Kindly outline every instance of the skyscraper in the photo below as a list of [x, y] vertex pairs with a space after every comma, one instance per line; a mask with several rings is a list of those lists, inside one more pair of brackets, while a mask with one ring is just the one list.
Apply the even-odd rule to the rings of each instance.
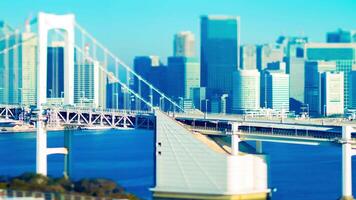
[[321, 109], [324, 116], [335, 115], [340, 115], [344, 114], [344, 99], [343, 101], [344, 95], [344, 82], [343, 78], [344, 78], [343, 72], [325, 72], [321, 74], [321, 104], [320, 111]]
[[21, 61], [21, 48], [18, 46], [13, 46], [21, 41], [21, 34], [13, 29], [4, 22], [0, 22], [0, 51], [3, 51], [0, 55], [0, 73], [3, 77], [0, 81], [0, 96], [2, 103], [12, 104], [16, 103], [20, 103], [21, 96], [22, 78], [21, 80], [22, 69], [20, 61]]
[[37, 91], [36, 89], [37, 81], [37, 38], [34, 33], [28, 31], [22, 34], [21, 40], [24, 42], [21, 47], [21, 58], [22, 74], [21, 76], [22, 80], [21, 99], [21, 103], [25, 105], [36, 105], [37, 101]]
[[78, 63], [75, 65], [74, 72], [74, 103], [78, 105], [84, 106], [97, 107], [99, 104], [99, 90], [103, 88], [99, 88], [99, 63], [97, 62], [91, 62], [87, 60], [83, 63]]
[[304, 64], [305, 60], [304, 51], [304, 46], [308, 41], [308, 37], [298, 36], [290, 37], [280, 36], [276, 42], [283, 48], [285, 57], [284, 60], [286, 63], [286, 73], [289, 74], [290, 82], [290, 109], [298, 113], [301, 111], [301, 108], [304, 103]]
[[183, 31], [176, 34], [175, 34], [174, 38], [174, 42], [173, 46], [174, 50], [174, 56], [194, 57], [196, 56], [195, 47], [195, 38], [193, 33], [189, 31]]
[[255, 110], [260, 108], [260, 73], [256, 70], [238, 70], [233, 73], [233, 80], [232, 103], [232, 111], [236, 113], [243, 113], [250, 110]]
[[238, 69], [239, 57], [240, 35], [240, 18], [235, 16], [202, 16], [201, 19], [201, 85], [207, 89], [207, 99], [215, 95], [231, 94], [232, 88], [232, 73]]
[[356, 41], [356, 31], [354, 30], [347, 30], [339, 29], [333, 32], [328, 32], [326, 36], [326, 41], [329, 43], [355, 43]]
[[261, 96], [264, 96], [263, 101], [261, 101], [261, 105], [265, 106], [264, 107], [273, 109], [278, 110], [289, 111], [289, 75], [284, 73], [283, 71], [277, 70], [265, 70], [265, 71], [262, 78], [260, 79], [265, 83], [261, 83], [265, 86], [260, 88], [264, 88], [261, 92]]
[[323, 72], [327, 72], [336, 71], [336, 62], [334, 61], [306, 61], [305, 64], [305, 95], [304, 93], [305, 99], [305, 104], [307, 104], [309, 108], [309, 114], [312, 116], [318, 116], [322, 115], [323, 111], [322, 105], [322, 80], [321, 75]]
[[257, 58], [256, 46], [254, 45], [242, 45], [240, 49], [240, 68], [243, 69], [257, 69]]

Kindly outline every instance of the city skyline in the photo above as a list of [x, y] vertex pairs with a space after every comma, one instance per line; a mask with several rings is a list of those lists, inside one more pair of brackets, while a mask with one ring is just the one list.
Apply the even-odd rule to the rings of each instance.
[[[173, 55], [172, 48], [173, 35], [178, 32], [188, 30], [193, 32], [196, 38], [196, 51], [200, 52], [200, 41], [199, 18], [203, 15], [226, 15], [241, 16], [241, 44], [253, 44], [274, 43], [279, 35], [301, 35], [309, 37], [310, 41], [319, 42], [326, 42], [325, 32], [334, 31], [339, 28], [348, 29], [356, 29], [351, 20], [356, 18], [352, 8], [356, 6], [356, 2], [351, 0], [327, 2], [319, 1], [289, 1], [286, 5], [284, 1], [276, 0], [270, 2], [248, 1], [233, 1], [227, 0], [222, 2], [218, 1], [207, 4], [200, 0], [192, 2], [184, 0], [177, 3], [158, 0], [142, 3], [142, 1], [107, 1], [98, 5], [91, 1], [63, 1], [59, 2], [29, 1], [20, 0], [15, 2], [9, 1], [0, 1], [0, 19], [4, 20], [14, 27], [18, 27], [24, 24], [24, 20], [30, 16], [34, 17], [38, 11], [52, 12], [57, 14], [72, 13], [76, 14], [78, 20], [99, 39], [128, 63], [132, 63], [134, 57], [138, 55], [157, 55], [163, 58]], [[105, 27], [111, 27], [112, 31], [108, 32]], [[91, 15], [91, 13], [101, 13], [98, 15]], [[13, 12], [15, 5], [17, 12]], [[330, 15], [330, 9], [334, 9]], [[156, 45], [157, 42], [164, 45]], [[170, 11], [174, 8], [175, 12]], [[144, 30], [144, 35], [141, 30]]]

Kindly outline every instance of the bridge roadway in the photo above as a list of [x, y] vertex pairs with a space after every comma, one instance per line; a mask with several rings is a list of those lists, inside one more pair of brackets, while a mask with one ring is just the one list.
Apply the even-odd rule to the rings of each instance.
[[[285, 119], [282, 121], [278, 119], [266, 119], [256, 118], [258, 119], [244, 118], [243, 116], [233, 115], [208, 115], [207, 117], [195, 116], [181, 113], [179, 114], [175, 114], [174, 118], [190, 130], [213, 136], [227, 136], [233, 134], [237, 134], [241, 140], [247, 140], [271, 142], [290, 143], [312, 145], [327, 145], [346, 142], [342, 138], [342, 127], [348, 125], [346, 126], [356, 127], [356, 123], [340, 119], [328, 119], [321, 123], [321, 119], [300, 120], [292, 119]], [[351, 140], [352, 146], [356, 148], [356, 133], [351, 133]], [[238, 127], [236, 131], [232, 131], [232, 124], [234, 124]]]

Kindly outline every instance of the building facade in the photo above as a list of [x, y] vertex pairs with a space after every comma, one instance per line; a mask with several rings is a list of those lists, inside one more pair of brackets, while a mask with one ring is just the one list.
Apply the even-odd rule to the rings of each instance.
[[268, 108], [281, 111], [288, 112], [289, 110], [289, 75], [284, 73], [282, 72], [284, 71], [271, 70], [267, 70], [264, 74], [265, 87], [265, 91], [261, 91], [261, 96], [264, 95], [265, 97], [265, 107]]
[[256, 46], [254, 45], [244, 45], [240, 47], [240, 65], [241, 69], [257, 69], [257, 53]]
[[257, 61], [256, 59], [257, 68], [260, 72], [261, 71], [268, 67], [266, 66], [270, 63], [278, 62], [282, 62], [283, 60], [284, 54], [283, 49], [281, 46], [268, 44], [263, 44], [265, 45], [261, 45], [257, 46], [256, 52], [257, 56], [256, 55]]
[[256, 70], [238, 70], [233, 73], [233, 80], [232, 103], [232, 111], [235, 113], [243, 113], [250, 110], [256, 110], [260, 108], [260, 73]]
[[322, 101], [322, 76], [321, 78], [322, 73], [327, 72], [331, 72], [336, 71], [336, 62], [334, 61], [306, 61], [305, 64], [305, 92], [304, 96], [305, 100], [304, 100], [306, 105], [308, 105], [309, 111], [309, 115], [314, 116], [320, 116], [323, 114]]
[[325, 72], [321, 74], [321, 80], [322, 78], [321, 85], [321, 94], [322, 100], [320, 109], [321, 109], [324, 116], [341, 115], [345, 114], [344, 113], [344, 93], [344, 81], [344, 77], [343, 72]]
[[21, 100], [20, 102], [25, 105], [36, 105], [37, 103], [37, 47], [37, 37], [34, 33], [28, 32], [26, 32], [22, 34], [22, 41], [27, 41], [21, 45], [21, 53], [22, 79]]
[[189, 31], [183, 31], [178, 33], [174, 35], [173, 51], [173, 55], [176, 57], [182, 56], [187, 57], [194, 57], [196, 56], [195, 45], [195, 37], [193, 33]]

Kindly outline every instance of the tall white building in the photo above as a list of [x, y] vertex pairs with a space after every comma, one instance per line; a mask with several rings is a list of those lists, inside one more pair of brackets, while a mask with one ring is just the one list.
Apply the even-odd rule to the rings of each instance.
[[322, 96], [321, 94], [322, 100], [322, 108], [324, 116], [337, 115], [344, 114], [344, 77], [343, 72], [325, 72], [323, 73], [322, 74], [322, 91], [321, 89]]
[[232, 102], [232, 111], [236, 113], [243, 113], [249, 110], [255, 110], [260, 108], [260, 73], [256, 70], [238, 70], [233, 73], [233, 79]]
[[289, 75], [277, 70], [269, 70], [271, 71], [266, 71], [263, 78], [264, 82], [264, 91], [261, 91], [261, 96], [264, 96], [265, 101], [260, 103], [264, 103], [263, 106], [269, 108], [277, 110], [282, 110], [286, 112], [289, 111]]
[[174, 40], [174, 56], [194, 57], [195, 57], [196, 54], [195, 49], [195, 37], [193, 33], [189, 31], [183, 31], [176, 34], [175, 33]]
[[36, 91], [37, 82], [37, 36], [33, 33], [28, 31], [22, 34], [21, 39], [24, 42], [21, 47], [21, 57], [22, 73], [21, 77], [22, 81], [22, 88], [20, 89], [21, 95], [21, 103], [25, 105], [36, 105], [37, 101], [37, 89]]
[[99, 106], [99, 67], [97, 62], [94, 62], [94, 63], [86, 61], [84, 64], [77, 64], [75, 65], [74, 74], [74, 100], [75, 104], [84, 106], [88, 106], [95, 107]]

